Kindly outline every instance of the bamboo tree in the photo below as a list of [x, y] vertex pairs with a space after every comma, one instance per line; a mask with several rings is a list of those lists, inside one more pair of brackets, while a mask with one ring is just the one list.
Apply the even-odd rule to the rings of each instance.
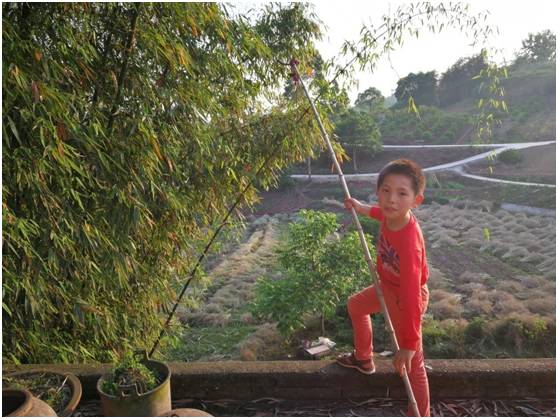
[[[289, 71], [275, 61], [296, 54], [311, 59], [315, 53], [312, 42], [320, 31], [304, 4], [267, 6], [252, 20], [233, 16], [223, 5], [212, 3], [165, 4], [3, 4], [3, 359], [12, 362], [55, 362], [106, 361], [129, 348], [145, 347], [155, 339], [169, 304], [174, 301], [179, 282], [194, 264], [207, 236], [268, 156], [271, 146], [281, 146], [258, 176], [257, 187], [270, 187], [285, 166], [310, 154], [318, 134], [309, 117], [300, 118], [300, 102], [285, 104], [276, 92]], [[256, 187], [250, 186], [240, 200], [241, 207], [255, 203]], [[263, 96], [272, 106], [261, 106]]]

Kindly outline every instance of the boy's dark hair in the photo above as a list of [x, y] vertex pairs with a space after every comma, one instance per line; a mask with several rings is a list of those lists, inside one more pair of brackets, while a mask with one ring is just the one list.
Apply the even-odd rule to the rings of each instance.
[[421, 168], [416, 162], [408, 159], [398, 159], [388, 163], [388, 164], [383, 167], [379, 174], [377, 181], [377, 188], [379, 189], [387, 175], [392, 174], [403, 174], [411, 179], [413, 189], [416, 195], [424, 192], [425, 186], [425, 177]]

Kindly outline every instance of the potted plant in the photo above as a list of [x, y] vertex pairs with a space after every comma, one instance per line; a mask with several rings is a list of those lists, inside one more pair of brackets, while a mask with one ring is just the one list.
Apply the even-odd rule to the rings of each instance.
[[[36, 398], [46, 403], [53, 409], [57, 416], [71, 416], [79, 403], [82, 393], [82, 387], [78, 378], [72, 374], [62, 373], [46, 370], [32, 370], [9, 373], [3, 376], [2, 381], [3, 388], [15, 390], [27, 390]], [[22, 396], [11, 395], [15, 400], [19, 400]]]
[[147, 355], [127, 354], [107, 373], [100, 377], [97, 383], [97, 390], [100, 396], [102, 413], [106, 416], [158, 416], [170, 410], [171, 406], [170, 379], [171, 375], [169, 367], [165, 363], [147, 359]]

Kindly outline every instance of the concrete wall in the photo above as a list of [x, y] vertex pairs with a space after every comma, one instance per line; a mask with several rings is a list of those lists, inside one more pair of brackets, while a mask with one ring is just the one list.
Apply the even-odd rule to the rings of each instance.
[[[169, 363], [172, 373], [171, 383], [173, 399], [193, 398], [210, 400], [217, 399], [253, 400], [264, 397], [297, 400], [333, 400], [350, 398], [354, 400], [375, 397], [406, 398], [401, 379], [393, 371], [391, 360], [377, 360], [376, 365], [377, 372], [369, 377], [354, 370], [342, 368], [330, 361], [301, 361], [219, 362]], [[427, 360], [432, 399], [472, 398], [495, 399], [515, 399], [527, 397], [555, 398], [556, 359], [500, 359], [496, 360]], [[84, 389], [83, 399], [97, 398], [95, 384], [101, 374], [108, 370], [109, 366], [105, 364], [91, 365], [27, 365], [9, 368], [4, 367], [5, 371], [45, 368], [74, 373], [80, 378]]]

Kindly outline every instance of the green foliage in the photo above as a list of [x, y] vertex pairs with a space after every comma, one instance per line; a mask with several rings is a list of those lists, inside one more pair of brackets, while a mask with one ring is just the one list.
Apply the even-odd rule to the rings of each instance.
[[351, 109], [335, 117], [335, 134], [341, 143], [352, 151], [352, 158], [356, 168], [357, 152], [366, 151], [368, 155], [373, 155], [377, 153], [381, 150], [380, 132], [376, 123], [375, 117], [369, 114]]
[[391, 109], [386, 112], [384, 120], [380, 123], [380, 129], [383, 140], [392, 138], [397, 139], [406, 139], [421, 140], [428, 143], [449, 144], [454, 143], [458, 138], [469, 130], [473, 123], [473, 118], [468, 115], [444, 111], [435, 107], [419, 106], [418, 111], [420, 118], [404, 109]]
[[250, 325], [244, 325], [233, 322], [224, 326], [201, 326], [186, 328], [182, 331], [180, 343], [168, 353], [167, 359], [189, 362], [201, 360], [206, 360], [212, 357], [217, 357], [221, 358], [228, 357], [237, 349], [237, 345], [256, 330], [256, 326]]
[[537, 62], [542, 62], [555, 61], [556, 57], [556, 35], [550, 30], [544, 30], [536, 34], [530, 33], [527, 39], [522, 41], [522, 48], [518, 54], [515, 63], [519, 63], [526, 62], [530, 63]]
[[[364, 232], [369, 235], [373, 237], [378, 237], [380, 228], [380, 222], [377, 220], [370, 217], [358, 215], [358, 218]], [[357, 231], [354, 223], [351, 223], [349, 229], [351, 231]]]
[[486, 56], [482, 54], [478, 54], [468, 58], [461, 58], [455, 63], [445, 72], [440, 77], [438, 88], [438, 94], [441, 106], [446, 106], [468, 98], [478, 98], [480, 81], [474, 79], [487, 64], [486, 60]]
[[520, 163], [523, 159], [521, 154], [518, 150], [510, 149], [502, 152], [497, 155], [497, 159], [502, 162], [506, 164], [512, 165], [516, 165]]
[[[340, 228], [335, 214], [313, 211], [300, 211], [300, 221], [290, 224], [286, 242], [279, 252], [279, 264], [283, 277], [277, 280], [261, 278], [255, 286], [255, 300], [251, 309], [255, 316], [277, 322], [279, 331], [286, 337], [304, 326], [304, 315], [321, 315], [328, 319], [333, 317], [338, 307], [346, 303], [346, 298], [353, 292], [370, 283], [370, 273], [363, 256], [358, 235], [355, 231], [338, 238], [336, 231]], [[373, 254], [371, 237], [367, 235], [368, 245]]]
[[412, 73], [398, 80], [396, 90], [394, 94], [397, 99], [398, 104], [402, 106], [406, 105], [411, 97], [416, 105], [436, 106], [438, 104], [437, 89], [437, 78], [435, 70], [430, 72], [426, 72]]
[[385, 110], [385, 99], [381, 92], [377, 88], [371, 87], [360, 93], [359, 93], [355, 102], [355, 108], [361, 110], [370, 114], [376, 114]]
[[556, 339], [555, 338], [555, 328], [551, 325], [541, 318], [537, 317], [530, 319], [525, 319], [518, 317], [511, 317], [506, 319], [501, 320], [495, 324], [492, 331], [495, 343], [513, 356], [518, 356], [521, 354], [536, 354], [540, 356], [552, 356], [555, 352]]
[[158, 377], [156, 373], [148, 369], [146, 365], [142, 362], [138, 356], [128, 352], [109, 372], [107, 376], [102, 382], [102, 390], [107, 394], [114, 396], [118, 396], [118, 388], [121, 386], [135, 386], [139, 394], [146, 393], [155, 388], [160, 384], [162, 377]]
[[[231, 15], [224, 4], [210, 3], [3, 3], [3, 14], [3, 212], [3, 359], [23, 363], [109, 361], [128, 348], [140, 348], [153, 343], [160, 330], [162, 318], [176, 298], [177, 280], [185, 278], [214, 228], [238, 194], [255, 176], [263, 189], [275, 183], [282, 168], [311, 154], [319, 137], [311, 115], [302, 111], [307, 104], [296, 99], [284, 105], [278, 91], [290, 70], [279, 63], [295, 56], [304, 64], [315, 56], [313, 42], [320, 30], [303, 3], [267, 6], [253, 18]], [[255, 202], [257, 190], [250, 186], [239, 204], [245, 206]], [[261, 98], [267, 98], [264, 112]]]
[[468, 321], [463, 319], [438, 321], [428, 318], [423, 321], [423, 337], [425, 352], [435, 358], [479, 358], [502, 357], [541, 357], [554, 356], [556, 343], [554, 324], [539, 317], [527, 318], [513, 317], [495, 320], [491, 320], [481, 317], [476, 317]]

